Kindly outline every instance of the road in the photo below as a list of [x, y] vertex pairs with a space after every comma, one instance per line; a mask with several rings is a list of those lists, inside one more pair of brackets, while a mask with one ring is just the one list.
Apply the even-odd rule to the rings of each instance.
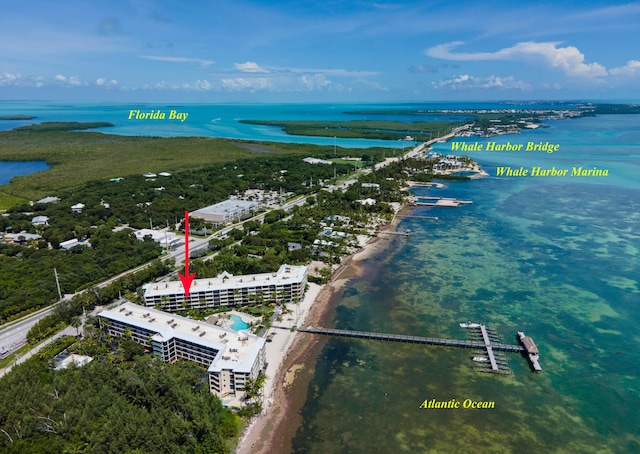
[[11, 365], [3, 369], [0, 369], [0, 377], [1, 377], [8, 373], [15, 365], [23, 363], [34, 355], [44, 347], [52, 342], [57, 339], [63, 336], [75, 336], [77, 332], [76, 328], [68, 327], [53, 336], [47, 339], [23, 355], [19, 357], [17, 357], [15, 362]]
[[29, 330], [42, 318], [52, 313], [53, 309], [52, 307], [48, 307], [48, 308], [31, 315], [5, 328], [0, 331], [0, 351], [12, 351], [22, 345], [26, 340], [26, 336]]
[[[27, 316], [12, 324], [0, 328], [0, 352], [7, 351], [12, 351], [18, 348], [20, 344], [26, 341], [26, 334], [39, 320], [48, 315], [53, 311], [55, 304]], [[243, 223], [251, 220], [262, 221], [268, 211], [259, 214], [249, 219], [228, 226], [204, 238], [190, 238], [189, 248], [191, 252], [207, 248], [210, 240], [226, 235], [235, 228], [242, 229]], [[163, 261], [175, 259], [178, 266], [185, 258], [185, 246], [183, 242], [167, 254], [161, 257]], [[115, 276], [97, 284], [96, 287], [101, 288], [110, 284], [114, 281], [132, 273], [139, 271], [151, 265], [149, 262]], [[360, 175], [371, 172], [371, 169], [357, 169], [351, 177], [333, 188], [340, 190], [344, 190], [349, 186], [355, 183]], [[308, 195], [294, 197], [279, 208], [285, 211], [290, 211], [293, 207], [305, 205]], [[405, 154], [405, 158], [415, 156], [426, 146], [434, 141], [419, 145]], [[376, 169], [390, 164], [400, 158], [390, 158], [376, 165]], [[65, 298], [69, 298], [75, 295], [69, 295]], [[450, 136], [444, 136], [441, 140]]]
[[[29, 330], [41, 319], [52, 313], [55, 304], [27, 316], [7, 326], [0, 327], [0, 352], [13, 351], [23, 345], [26, 340], [26, 336]], [[189, 246], [190, 252], [202, 249], [207, 248], [210, 240], [222, 236], [226, 235], [235, 228], [242, 229], [243, 223], [252, 220], [262, 221], [267, 212], [263, 212], [251, 218], [226, 227], [205, 238], [195, 238], [191, 237]], [[150, 262], [124, 272], [95, 285], [98, 288], [102, 288], [123, 277], [141, 270], [151, 265]], [[173, 250], [160, 258], [164, 260], [176, 259], [177, 264], [184, 260], [185, 252], [184, 241]], [[299, 196], [283, 204], [281, 208], [286, 211], [290, 210], [295, 206], [300, 206], [306, 203], [306, 196]], [[75, 295], [66, 295], [67, 300]]]

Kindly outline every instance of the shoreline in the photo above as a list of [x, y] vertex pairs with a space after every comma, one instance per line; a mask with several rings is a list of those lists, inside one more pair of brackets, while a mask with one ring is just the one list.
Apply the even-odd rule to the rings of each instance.
[[[269, 363], [265, 385], [265, 403], [262, 413], [253, 417], [244, 429], [238, 440], [234, 454], [270, 454], [274, 452], [291, 452], [291, 443], [302, 420], [300, 412], [307, 399], [308, 386], [313, 377], [313, 366], [328, 338], [302, 334], [297, 332], [290, 332], [285, 341], [275, 349], [267, 350], [267, 359]], [[386, 247], [391, 239], [382, 238], [377, 235], [368, 239], [361, 249], [343, 259], [332, 275], [328, 283], [323, 285], [312, 284], [300, 306], [304, 312], [300, 315], [298, 326], [321, 326], [331, 322], [332, 307], [331, 302], [334, 296], [351, 278], [361, 276], [360, 262], [378, 253]], [[396, 211], [391, 221], [385, 225], [381, 225], [377, 230], [384, 231], [395, 228], [401, 220], [400, 216], [415, 209], [410, 205], [402, 205]], [[281, 333], [280, 328], [274, 328], [279, 332], [267, 348], [274, 346], [277, 338]], [[271, 369], [272, 376], [268, 377]]]

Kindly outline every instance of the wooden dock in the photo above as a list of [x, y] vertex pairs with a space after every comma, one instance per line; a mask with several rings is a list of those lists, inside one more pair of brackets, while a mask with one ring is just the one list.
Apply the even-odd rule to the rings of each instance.
[[411, 232], [408, 228], [405, 232], [400, 232], [388, 230], [378, 231], [375, 232], [378, 234], [399, 235], [400, 235], [408, 237], [410, 236]]
[[[437, 338], [433, 338], [384, 333], [380, 333], [360, 331], [308, 327], [304, 328], [299, 328], [298, 331], [303, 332], [330, 336], [350, 338], [355, 338], [407, 343], [433, 345], [452, 347], [476, 349], [485, 349], [486, 344], [481, 341], [464, 340]], [[524, 346], [498, 343], [491, 344], [493, 350], [521, 353], [525, 351]]]
[[480, 324], [480, 328], [485, 346], [486, 351], [490, 362], [492, 371], [497, 372], [499, 369], [494, 355], [493, 350], [492, 344], [490, 340], [485, 326]]
[[400, 215], [396, 214], [395, 216], [399, 218], [403, 218], [420, 219], [428, 219], [436, 221], [437, 221], [440, 219], [436, 216], [432, 216], [412, 215]]
[[525, 335], [524, 332], [518, 332], [519, 339], [523, 345], [526, 352], [528, 356], [532, 366], [535, 372], [539, 372], [543, 370], [542, 369], [539, 363], [539, 352], [537, 347], [531, 337]]
[[[484, 359], [480, 358], [484, 363], [478, 364], [483, 367], [480, 371], [498, 374], [511, 374], [504, 353], [496, 354], [498, 352], [527, 353], [535, 371], [542, 371], [538, 361], [538, 351], [532, 339], [519, 332], [520, 338], [523, 345], [504, 344], [498, 341], [496, 332], [480, 324], [469, 324], [469, 333], [477, 338], [470, 340], [464, 340], [403, 335], [399, 334], [369, 332], [353, 330], [332, 329], [316, 327], [310, 327], [298, 328], [298, 331], [308, 333], [346, 338], [366, 339], [392, 342], [396, 342], [473, 349], [481, 351]], [[473, 357], [474, 361], [478, 361], [479, 357]]]
[[[444, 207], [457, 207], [461, 205], [465, 205], [474, 203], [471, 201], [463, 200], [459, 200], [454, 198], [434, 197], [418, 197], [418, 199], [412, 204], [418, 206]], [[421, 201], [419, 200], [427, 200], [425, 201]]]

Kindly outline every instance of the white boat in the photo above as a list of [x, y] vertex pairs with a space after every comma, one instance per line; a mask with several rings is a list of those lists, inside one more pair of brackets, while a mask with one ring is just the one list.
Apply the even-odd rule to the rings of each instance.
[[489, 362], [489, 359], [487, 357], [479, 356], [475, 356], [471, 359], [474, 361], [479, 362]]
[[481, 325], [477, 323], [473, 323], [469, 321], [465, 323], [460, 323], [460, 327], [469, 329], [472, 328], [479, 328]]

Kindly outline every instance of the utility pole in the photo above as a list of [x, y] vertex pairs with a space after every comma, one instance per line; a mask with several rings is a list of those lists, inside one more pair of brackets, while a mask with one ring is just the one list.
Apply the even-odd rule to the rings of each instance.
[[54, 274], [56, 282], [57, 289], [59, 297], [59, 300], [62, 300], [62, 297], [61, 290], [58, 277], [56, 268], [54, 266]]

